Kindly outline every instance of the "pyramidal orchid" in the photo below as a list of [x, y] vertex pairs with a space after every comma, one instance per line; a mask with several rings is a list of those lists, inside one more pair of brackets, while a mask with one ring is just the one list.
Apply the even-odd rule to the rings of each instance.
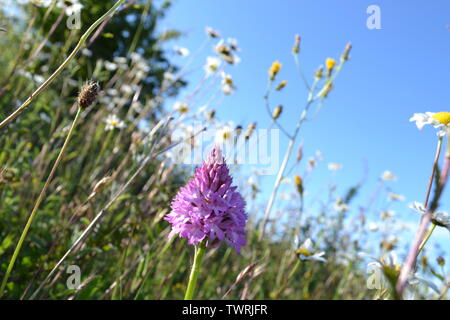
[[245, 227], [247, 216], [245, 212], [245, 201], [237, 190], [237, 186], [232, 186], [232, 178], [220, 148], [215, 146], [204, 163], [197, 169], [194, 176], [187, 185], [181, 188], [173, 200], [171, 205], [172, 211], [164, 218], [172, 224], [172, 230], [169, 235], [169, 239], [175, 235], [187, 239], [188, 244], [195, 246], [195, 254], [194, 263], [191, 273], [185, 299], [192, 299], [199, 268], [206, 247], [217, 247], [223, 240], [240, 254], [240, 248], [246, 244], [246, 237]]

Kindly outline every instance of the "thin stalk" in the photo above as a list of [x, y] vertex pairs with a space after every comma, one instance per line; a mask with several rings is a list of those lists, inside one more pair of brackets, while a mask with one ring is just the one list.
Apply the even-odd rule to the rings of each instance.
[[428, 241], [431, 236], [437, 225], [433, 223], [432, 227], [429, 229], [426, 235], [419, 248], [419, 252], [417, 253], [420, 253]]
[[58, 167], [67, 148], [69, 142], [73, 134], [76, 125], [82, 110], [79, 107], [77, 113], [73, 121], [64, 143], [55, 162], [47, 179], [36, 201], [33, 209], [23, 230], [19, 240], [9, 264], [5, 275], [2, 281], [0, 289], [0, 297], [3, 295], [8, 279], [11, 273], [24, 241], [31, 226], [33, 220], [41, 203], [43, 200], [48, 187]]
[[91, 33], [95, 30], [97, 26], [101, 23], [108, 17], [114, 13], [119, 6], [125, 0], [118, 0], [106, 13], [93, 23], [81, 37], [79, 41], [73, 50], [60, 66], [56, 69], [52, 75], [45, 81], [28, 97], [26, 101], [11, 114], [5, 119], [0, 123], [0, 129], [6, 126], [10, 123], [16, 118], [25, 110], [35, 97], [39, 95], [68, 65], [79, 51], [82, 47]]
[[198, 276], [200, 268], [201, 263], [206, 250], [206, 247], [204, 242], [203, 241], [200, 245], [196, 246], [195, 247], [195, 255], [193, 265], [191, 271], [187, 288], [185, 295], [184, 300], [192, 300], [196, 286]]
[[429, 210], [428, 207], [429, 198], [440, 154], [442, 147], [442, 137], [440, 137], [438, 141], [436, 153], [428, 186], [425, 198], [424, 206], [426, 210], [426, 212], [422, 217], [414, 240], [410, 249], [405, 263], [400, 273], [396, 286], [396, 290], [399, 297], [402, 297], [403, 292], [405, 288], [408, 277], [410, 273], [414, 268], [417, 257], [420, 252], [420, 247], [426, 235], [428, 224], [431, 222], [432, 214]]
[[273, 299], [277, 299], [279, 295], [286, 287], [291, 279], [295, 274], [297, 272], [301, 265], [301, 261], [298, 257], [297, 260], [295, 264], [285, 281], [279, 289], [274, 293], [272, 297]]
[[[279, 187], [285, 171], [289, 160], [299, 132], [302, 125], [306, 118], [306, 115], [310, 106], [314, 100], [311, 95], [301, 115], [294, 132], [289, 141], [288, 147], [284, 156], [284, 158], [278, 173], [270, 199], [266, 208], [264, 218], [262, 222], [262, 226], [260, 235], [258, 240], [262, 240], [265, 234], [266, 225], [268, 221]], [[312, 86], [311, 91], [315, 89], [315, 85]]]

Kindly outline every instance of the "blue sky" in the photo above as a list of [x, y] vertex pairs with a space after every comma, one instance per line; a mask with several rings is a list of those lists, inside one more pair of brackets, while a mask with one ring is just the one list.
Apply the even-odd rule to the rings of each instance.
[[[396, 206], [414, 223], [419, 217], [406, 206], [414, 200], [423, 201], [437, 141], [434, 128], [427, 128], [420, 132], [409, 120], [414, 112], [449, 111], [450, 30], [446, 27], [450, 22], [450, 2], [441, 0], [431, 2], [399, 0], [395, 1], [374, 1], [310, 0], [282, 1], [230, 0], [225, 2], [216, 0], [175, 1], [161, 28], [176, 28], [187, 34], [176, 43], [195, 51], [205, 39], [204, 27], [210, 26], [221, 31], [224, 37], [234, 37], [239, 39], [241, 63], [229, 69], [238, 88], [234, 95], [225, 98], [218, 111], [219, 118], [245, 124], [257, 120], [259, 128], [267, 128], [270, 121], [265, 111], [263, 97], [267, 82], [267, 70], [275, 59], [284, 64], [278, 78], [288, 80], [288, 85], [283, 92], [273, 94], [271, 99], [273, 106], [283, 104], [285, 110], [280, 121], [286, 128], [293, 128], [306, 98], [306, 93], [295, 67], [291, 52], [295, 33], [299, 33], [302, 38], [300, 62], [304, 71], [312, 79], [313, 72], [328, 57], [338, 58], [348, 41], [353, 45], [350, 61], [346, 64], [320, 114], [315, 120], [306, 124], [300, 134], [300, 139], [304, 141], [304, 151], [306, 158], [319, 149], [326, 158], [310, 186], [314, 188], [328, 181], [330, 173], [325, 169], [328, 162], [343, 163], [344, 169], [336, 174], [335, 181], [346, 188], [359, 181], [363, 173], [363, 161], [367, 161], [369, 172], [367, 184], [360, 195], [364, 204], [376, 186], [377, 179], [385, 169], [396, 173], [399, 181], [391, 183], [392, 189], [406, 197], [406, 202]], [[368, 5], [379, 5], [381, 12], [381, 30], [369, 30], [366, 25]], [[263, 195], [267, 196], [275, 177], [267, 177], [263, 185]], [[444, 248], [449, 246], [448, 234], [441, 232], [438, 238]], [[448, 189], [443, 198], [442, 209], [449, 211]], [[195, 73], [186, 78], [194, 83], [199, 75]], [[284, 139], [281, 145], [283, 151], [288, 141]], [[205, 56], [211, 53], [207, 47]]]

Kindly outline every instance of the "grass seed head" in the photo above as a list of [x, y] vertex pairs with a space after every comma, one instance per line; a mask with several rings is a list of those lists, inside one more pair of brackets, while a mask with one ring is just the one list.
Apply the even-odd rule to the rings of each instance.
[[78, 104], [80, 108], [84, 109], [88, 107], [95, 102], [96, 99], [98, 95], [99, 90], [99, 86], [98, 83], [92, 81], [88, 81], [87, 83], [83, 85], [80, 92], [78, 96]]

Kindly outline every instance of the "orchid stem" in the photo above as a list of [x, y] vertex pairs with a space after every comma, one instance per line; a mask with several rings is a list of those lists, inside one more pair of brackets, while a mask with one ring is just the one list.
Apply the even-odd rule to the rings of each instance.
[[200, 268], [201, 263], [206, 250], [206, 247], [204, 242], [197, 246], [195, 246], [195, 253], [193, 265], [191, 271], [187, 288], [184, 300], [192, 300], [196, 286], [198, 276]]

